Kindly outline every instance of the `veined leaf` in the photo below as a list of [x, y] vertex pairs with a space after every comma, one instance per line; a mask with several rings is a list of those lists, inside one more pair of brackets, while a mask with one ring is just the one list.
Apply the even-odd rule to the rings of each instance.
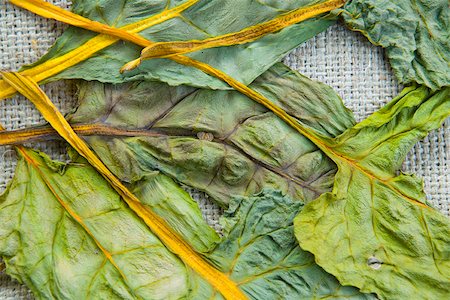
[[295, 228], [301, 247], [315, 255], [317, 263], [340, 280], [342, 284], [352, 284], [367, 292], [373, 292], [385, 299], [445, 299], [450, 293], [450, 223], [448, 218], [427, 205], [421, 181], [412, 175], [395, 175], [410, 148], [429, 131], [437, 128], [450, 113], [450, 87], [434, 93], [425, 87], [410, 87], [381, 110], [335, 139], [323, 139], [323, 151], [333, 159], [338, 166], [333, 192], [325, 194], [307, 205], [295, 220]]
[[238, 32], [230, 33], [201, 40], [178, 41], [154, 43], [143, 50], [138, 65], [144, 59], [169, 57], [175, 55], [199, 51], [205, 49], [220, 47], [226, 47], [253, 42], [265, 35], [279, 31], [289, 26], [330, 11], [340, 7], [346, 2], [342, 0], [327, 1], [313, 5], [299, 8], [279, 16], [269, 21], [256, 25], [248, 27]]
[[[153, 170], [159, 170], [181, 182], [207, 192], [222, 206], [227, 206], [232, 195], [251, 195], [260, 191], [264, 186], [280, 190], [294, 199], [306, 201], [313, 200], [323, 193], [331, 190], [336, 167], [317, 147], [283, 122], [262, 106], [235, 91], [219, 91], [197, 90], [186, 87], [171, 87], [161, 83], [144, 82], [114, 86], [91, 82], [81, 84], [79, 91], [79, 105], [75, 114], [68, 119], [80, 134], [99, 135], [87, 138], [88, 142], [111, 170], [122, 180], [129, 182]], [[293, 116], [325, 135], [332, 137], [338, 135], [354, 124], [353, 116], [343, 105], [341, 100], [330, 87], [304, 77], [281, 64], [277, 64], [257, 79], [251, 86], [265, 95], [284, 108]], [[0, 133], [3, 143], [25, 141], [17, 139], [17, 133]], [[30, 138], [47, 136], [52, 132], [44, 131], [23, 132]], [[123, 134], [128, 137], [116, 137]]]
[[[81, 122], [89, 124], [96, 123], [128, 129], [149, 129], [162, 135], [153, 137], [140, 136], [122, 139], [112, 139], [108, 137], [89, 137], [88, 142], [102, 159], [120, 178], [129, 180], [136, 175], [129, 175], [137, 171], [159, 170], [183, 183], [208, 192], [221, 206], [227, 206], [232, 195], [251, 195], [260, 191], [264, 186], [281, 190], [295, 199], [309, 201], [330, 190], [333, 182], [335, 166], [310, 142], [263, 107], [237, 92], [197, 90], [186, 97], [179, 97], [180, 92], [168, 92], [167, 86], [153, 83], [141, 83], [129, 89], [117, 89], [118, 93], [110, 93], [110, 87], [87, 85], [80, 90], [81, 102], [77, 112], [70, 118], [73, 124]], [[352, 126], [353, 118], [340, 99], [329, 87], [306, 78], [280, 64], [271, 69], [250, 86], [263, 93], [285, 108], [294, 116], [310, 124], [326, 135], [335, 136]], [[150, 115], [143, 107], [152, 107]], [[93, 115], [93, 111], [104, 112]]]
[[146, 298], [157, 299], [178, 298], [186, 295], [188, 288], [187, 274], [191, 271], [154, 236], [148, 228], [126, 205], [119, 196], [97, 172], [85, 162], [78, 161], [68, 165], [49, 160], [45, 155], [23, 148], [19, 151], [20, 157], [15, 176], [7, 191], [0, 199], [0, 212], [2, 223], [0, 238], [1, 254], [7, 266], [7, 273], [27, 285], [37, 298], [63, 298], [74, 299], [97, 298], [127, 299]]
[[2, 73], [4, 80], [33, 103], [43, 116], [59, 134], [105, 178], [123, 199], [130, 208], [164, 244], [169, 249], [206, 281], [214, 287], [225, 299], [246, 299], [245, 295], [227, 275], [220, 272], [203, 259], [180, 235], [169, 226], [165, 220], [160, 217], [152, 210], [147, 207], [133, 194], [129, 190], [104, 164], [91, 150], [83, 140], [77, 136], [77, 135], [51, 101], [33, 80], [16, 73]]
[[[140, 32], [143, 38], [153, 41], [177, 41], [189, 39], [203, 39], [241, 30], [269, 20], [289, 11], [314, 4], [319, 1], [296, 1], [290, 0], [273, 6], [260, 1], [233, 1], [209, 0], [199, 2], [171, 19]], [[118, 72], [124, 64], [140, 56], [141, 47], [128, 43], [120, 43], [101, 51], [72, 67], [52, 76], [49, 80], [77, 78], [115, 83], [142, 79], [163, 81], [173, 85], [185, 84], [216, 89], [227, 89], [230, 87], [219, 79], [206, 74], [199, 70], [164, 59], [147, 61], [134, 71], [122, 75]], [[285, 28], [277, 33], [267, 35], [250, 44], [208, 49], [188, 55], [189, 57], [198, 60], [226, 73], [245, 84], [249, 83], [280, 59], [290, 50], [334, 23], [334, 19], [329, 17], [312, 19]], [[73, 11], [92, 20], [116, 27], [125, 25], [161, 11], [166, 7], [167, 1], [152, 1], [151, 5], [145, 1], [127, 0], [119, 10], [114, 0], [104, 0], [96, 7], [89, 0], [74, 1]], [[84, 30], [70, 27], [57, 41], [48, 54], [29, 67], [40, 65], [50, 60], [55, 59], [82, 45], [95, 36]], [[179, 1], [171, 5], [179, 5]]]
[[[293, 219], [296, 213], [303, 205], [298, 202], [282, 196], [278, 191], [264, 190], [261, 194], [251, 197], [240, 197], [231, 201], [230, 207], [222, 221], [227, 237], [207, 256], [223, 269], [231, 273], [231, 278], [239, 283], [243, 290], [253, 299], [321, 299], [326, 298], [337, 299], [352, 298], [375, 299], [374, 295], [362, 294], [351, 287], [338, 285], [314, 263], [314, 257], [309, 253], [301, 249], [296, 242], [292, 240], [293, 232]], [[309, 291], [314, 290], [313, 296]]]
[[[100, 175], [82, 159], [66, 164], [50, 160], [46, 155], [27, 149], [19, 148], [20, 157], [15, 176], [4, 195], [0, 195], [0, 218], [3, 224], [0, 230], [0, 253], [6, 263], [8, 273], [29, 286], [37, 298], [63, 298], [74, 299], [97, 298], [120, 299], [222, 299], [218, 293], [164, 246], [159, 240]], [[217, 266], [231, 277], [250, 298], [261, 299], [262, 295], [276, 294], [297, 299], [308, 299], [324, 297], [337, 298], [372, 299], [370, 295], [361, 294], [354, 288], [340, 286], [336, 280], [315, 264], [312, 256], [300, 249], [293, 239], [292, 219], [301, 207], [300, 203], [282, 197], [276, 192], [266, 192], [260, 196], [235, 201], [226, 219], [228, 234], [218, 246], [205, 254], [210, 260], [220, 262]], [[138, 189], [148, 189], [143, 198], [144, 204], [155, 208], [155, 202], [164, 203], [166, 216], [178, 216], [178, 199], [162, 196], [160, 190], [166, 188], [173, 192], [173, 184], [159, 178], [158, 173], [137, 184]], [[186, 223], [186, 231], [198, 230], [202, 233], [211, 229], [202, 221], [195, 224]], [[216, 236], [204, 237], [209, 246], [216, 242]]]
[[380, 0], [353, 0], [348, 2], [342, 11], [342, 17], [350, 29], [361, 32], [374, 44], [385, 48], [395, 74], [401, 83], [409, 84], [416, 82], [427, 86], [435, 90], [450, 85], [450, 11], [448, 0], [417, 0], [413, 1], [407, 0], [388, 1]]

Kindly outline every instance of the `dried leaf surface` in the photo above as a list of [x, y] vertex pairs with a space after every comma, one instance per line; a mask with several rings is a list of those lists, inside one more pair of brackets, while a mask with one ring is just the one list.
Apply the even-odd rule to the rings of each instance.
[[323, 139], [324, 151], [334, 160], [338, 167], [333, 191], [306, 205], [295, 221], [297, 236], [302, 248], [313, 253], [318, 264], [337, 277], [342, 284], [353, 284], [363, 291], [375, 293], [383, 299], [444, 299], [450, 292], [448, 281], [450, 274], [450, 223], [447, 217], [427, 205], [422, 181], [411, 175], [397, 173], [409, 149], [430, 131], [439, 127], [450, 113], [450, 87], [435, 93], [423, 86], [407, 88], [389, 104], [365, 120], [335, 139]]
[[[142, 130], [142, 136], [113, 138], [107, 136], [87, 137], [88, 142], [117, 176], [126, 181], [131, 181], [142, 173], [156, 169], [190, 186], [206, 191], [222, 205], [226, 207], [232, 195], [250, 195], [260, 192], [264, 186], [283, 191], [294, 199], [309, 201], [331, 189], [336, 167], [317, 147], [262, 106], [235, 91], [219, 91], [199, 90], [183, 87], [170, 87], [160, 83], [141, 82], [113, 87], [97, 83], [83, 84], [80, 89], [80, 104], [75, 114], [69, 117], [72, 124], [81, 123], [105, 125], [126, 130]], [[251, 86], [265, 95], [284, 108], [295, 117], [325, 135], [335, 136], [354, 124], [353, 116], [343, 105], [341, 99], [326, 85], [310, 80], [279, 63], [255, 81]], [[144, 136], [153, 133], [157, 136]]]
[[343, 18], [350, 29], [363, 33], [373, 44], [381, 46], [386, 49], [390, 62], [395, 74], [401, 83], [408, 84], [416, 82], [427, 86], [435, 90], [450, 85], [450, 9], [448, 0], [399, 0], [395, 1], [375, 0], [353, 0], [347, 2], [342, 13]]

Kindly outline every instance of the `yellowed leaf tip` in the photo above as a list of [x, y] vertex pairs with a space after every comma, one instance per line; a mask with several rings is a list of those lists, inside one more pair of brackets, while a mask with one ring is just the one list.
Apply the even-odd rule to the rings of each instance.
[[121, 73], [127, 72], [133, 70], [138, 67], [141, 63], [141, 58], [137, 58], [139, 59], [136, 59], [127, 63], [120, 69], [120, 73], [123, 74]]

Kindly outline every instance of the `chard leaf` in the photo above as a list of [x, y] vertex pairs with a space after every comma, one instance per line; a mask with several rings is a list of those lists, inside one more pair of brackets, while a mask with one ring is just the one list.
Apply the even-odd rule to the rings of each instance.
[[[76, 112], [68, 118], [79, 134], [94, 134], [86, 139], [112, 172], [123, 181], [131, 182], [148, 172], [158, 170], [183, 183], [205, 191], [221, 205], [226, 207], [232, 195], [250, 195], [260, 192], [263, 186], [280, 190], [294, 199], [310, 201], [327, 191], [331, 190], [336, 167], [317, 147], [263, 107], [237, 92], [198, 90], [187, 87], [170, 87], [163, 83], [147, 82], [133, 83], [114, 86], [91, 82], [81, 84], [79, 91], [80, 103]], [[285, 108], [290, 114], [324, 135], [333, 137], [354, 125], [353, 115], [343, 105], [341, 100], [329, 86], [310, 80], [281, 64], [277, 64], [255, 81], [251, 86]], [[0, 134], [3, 144], [13, 140], [5, 132]], [[112, 138], [110, 134], [134, 136]], [[40, 131], [30, 132], [31, 138]], [[39, 134], [48, 136], [45, 130]]]
[[[110, 186], [83, 158], [68, 164], [52, 161], [42, 153], [19, 147], [18, 152], [20, 156], [15, 176], [5, 193], [0, 196], [0, 218], [3, 223], [0, 232], [0, 253], [6, 264], [6, 272], [28, 286], [37, 298], [98, 299], [222, 299], [213, 289], [175, 255], [168, 250]], [[309, 299], [323, 297], [337, 298], [370, 299], [374, 297], [359, 293], [355, 288], [340, 286], [336, 279], [315, 264], [312, 255], [300, 249], [293, 236], [292, 219], [301, 207], [301, 203], [280, 196], [279, 192], [266, 192], [261, 195], [246, 199], [236, 199], [224, 221], [228, 232], [222, 242], [205, 255], [234, 280], [251, 299], [259, 299], [265, 295], [282, 295], [294, 299]], [[160, 178], [161, 174], [151, 174], [135, 187], [149, 189], [143, 195], [142, 202], [153, 208], [163, 203], [166, 215], [180, 216], [177, 207], [182, 197], [184, 202], [193, 202], [184, 194], [179, 192], [172, 182]], [[196, 216], [197, 224], [186, 223], [184, 229], [194, 234], [211, 230], [198, 215], [198, 207], [189, 206], [192, 214]], [[163, 188], [181, 197], [165, 197], [160, 192]], [[211, 234], [204, 240], [211, 245], [217, 243], [217, 237]]]
[[[312, 5], [321, 1], [313, 0], [296, 1], [290, 0], [280, 5], [270, 5], [261, 1], [222, 1], [218, 0], [206, 1], [171, 1], [167, 7], [167, 1], [140, 1], [132, 0], [124, 1], [120, 7], [114, 0], [105, 0], [94, 2], [83, 0], [74, 1], [73, 12], [90, 19], [115, 27], [122, 27], [157, 14], [163, 14], [166, 9], [173, 9], [188, 2], [195, 3], [169, 19], [141, 31], [140, 35], [149, 40], [158, 42], [169, 41], [201, 40], [241, 30], [275, 18], [292, 10]], [[139, 57], [142, 47], [126, 42], [120, 42], [93, 54], [89, 58], [50, 77], [45, 81], [74, 78], [114, 83], [139, 80], [158, 80], [174, 85], [184, 84], [215, 89], [230, 89], [227, 84], [196, 69], [165, 59], [146, 60], [137, 70], [122, 75], [118, 72], [124, 64]], [[289, 26], [276, 33], [266, 35], [251, 43], [226, 47], [205, 49], [188, 55], [192, 58], [208, 64], [224, 72], [245, 84], [249, 84], [257, 77], [291, 50], [306, 40], [319, 33], [335, 22], [333, 17], [319, 17]], [[56, 59], [76, 49], [94, 38], [95, 34], [78, 28], [70, 27], [57, 41], [50, 51], [36, 63], [23, 69], [24, 71]]]
[[[310, 201], [331, 189], [336, 167], [317, 147], [263, 107], [235, 91], [219, 91], [197, 90], [185, 97], [179, 92], [168, 92], [166, 85], [143, 82], [129, 90], [115, 87], [119, 93], [111, 96], [110, 87], [97, 84], [99, 90], [88, 84], [80, 89], [81, 104], [71, 119], [73, 125], [80, 121], [91, 124], [98, 120], [103, 124], [128, 129], [146, 129], [161, 134], [157, 136], [141, 136], [117, 139], [99, 136], [89, 137], [87, 141], [113, 172], [123, 180], [129, 180], [141, 172], [159, 170], [183, 183], [205, 191], [222, 206], [227, 206], [232, 195], [251, 195], [260, 191], [264, 186], [281, 190], [295, 199]], [[353, 118], [340, 99], [329, 87], [306, 78], [280, 64], [268, 71], [250, 86], [256, 90], [260, 91], [287, 109], [294, 116], [308, 123], [324, 134], [335, 136], [353, 124]], [[138, 107], [152, 107], [151, 111], [160, 113], [149, 115], [148, 111]], [[161, 101], [161, 90], [167, 95], [169, 100]], [[94, 115], [92, 111], [107, 111], [107, 114]], [[138, 122], [140, 126], [128, 126]]]
[[385, 48], [395, 74], [401, 83], [408, 84], [416, 82], [427, 86], [435, 90], [450, 85], [450, 11], [448, 0], [400, 0], [396, 1], [374, 0], [353, 0], [347, 2], [342, 12], [342, 17], [350, 29], [361, 32], [374, 44]]
[[[208, 255], [209, 259], [231, 274], [231, 278], [240, 284], [241, 288], [253, 299], [314, 299], [327, 298], [338, 299], [349, 298], [376, 299], [371, 294], [362, 294], [352, 287], [340, 286], [337, 281], [330, 280], [330, 276], [315, 264], [313, 256], [300, 248], [294, 238], [293, 219], [297, 213], [303, 206], [300, 202], [292, 200], [288, 197], [283, 197], [279, 191], [264, 190], [261, 194], [250, 197], [240, 197], [232, 200], [229, 209], [222, 220], [227, 237]], [[310, 291], [315, 291], [312, 295]]]
[[301, 247], [315, 255], [317, 263], [330, 273], [336, 276], [341, 283], [355, 285], [365, 292], [372, 292], [384, 299], [445, 299], [450, 293], [448, 282], [450, 275], [450, 223], [448, 218], [426, 204], [422, 181], [411, 175], [395, 175], [410, 148], [429, 131], [437, 128], [450, 113], [450, 87], [434, 93], [424, 86], [407, 88], [387, 106], [335, 139], [322, 138], [323, 151], [335, 161], [338, 167], [333, 191], [306, 205], [295, 221], [295, 231]]
[[[6, 272], [29, 287], [37, 298], [47, 299], [52, 298], [81, 299], [91, 298], [102, 299], [163, 299], [180, 298], [187, 295], [192, 281], [199, 281], [199, 277], [189, 278], [190, 270], [153, 235], [144, 222], [132, 212], [121, 198], [97, 172], [85, 162], [77, 162], [67, 165], [51, 160], [43, 154], [22, 148], [18, 152], [20, 156], [15, 176], [8, 189], [0, 199], [0, 218], [2, 222], [0, 237], [0, 252], [6, 264]], [[178, 204], [168, 199], [159, 199], [172, 207]], [[158, 192], [155, 196], [152, 202], [157, 200]]]

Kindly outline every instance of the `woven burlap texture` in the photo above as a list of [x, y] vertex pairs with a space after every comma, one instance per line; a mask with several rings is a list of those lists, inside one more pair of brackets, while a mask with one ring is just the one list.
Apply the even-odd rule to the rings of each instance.
[[[382, 49], [373, 46], [359, 34], [347, 30], [339, 23], [302, 45], [285, 58], [284, 62], [294, 69], [312, 78], [323, 82], [333, 87], [344, 100], [345, 104], [354, 112], [358, 121], [363, 119], [384, 105], [400, 91], [400, 87], [393, 75]], [[33, 62], [45, 53], [48, 48], [62, 32], [66, 26], [55, 21], [41, 18], [23, 10], [14, 7], [5, 0], [0, 0], [0, 69], [5, 70], [17, 70], [23, 65]], [[450, 119], [444, 125], [415, 146], [404, 164], [404, 171], [416, 174], [424, 179], [425, 190], [431, 203], [445, 214], [449, 216], [450, 156]], [[21, 96], [0, 102], [0, 122], [8, 129], [16, 129], [43, 123], [43, 119], [30, 103]], [[69, 82], [58, 82], [44, 86], [45, 91], [61, 111], [68, 112], [74, 105], [74, 86]], [[0, 299], [27, 299], [32, 297], [27, 288], [10, 279], [7, 275], [0, 273]], [[16, 160], [15, 154], [11, 147], [0, 147], [0, 192], [4, 190], [14, 171]], [[193, 198], [198, 201], [205, 218], [215, 229], [220, 230], [218, 222], [221, 212], [203, 193], [188, 188]], [[64, 152], [65, 146], [64, 142], [48, 142], [46, 143], [33, 143], [33, 147], [38, 148], [58, 159], [66, 159]], [[69, 1], [57, 1], [48, 1], [64, 8], [69, 8]]]

